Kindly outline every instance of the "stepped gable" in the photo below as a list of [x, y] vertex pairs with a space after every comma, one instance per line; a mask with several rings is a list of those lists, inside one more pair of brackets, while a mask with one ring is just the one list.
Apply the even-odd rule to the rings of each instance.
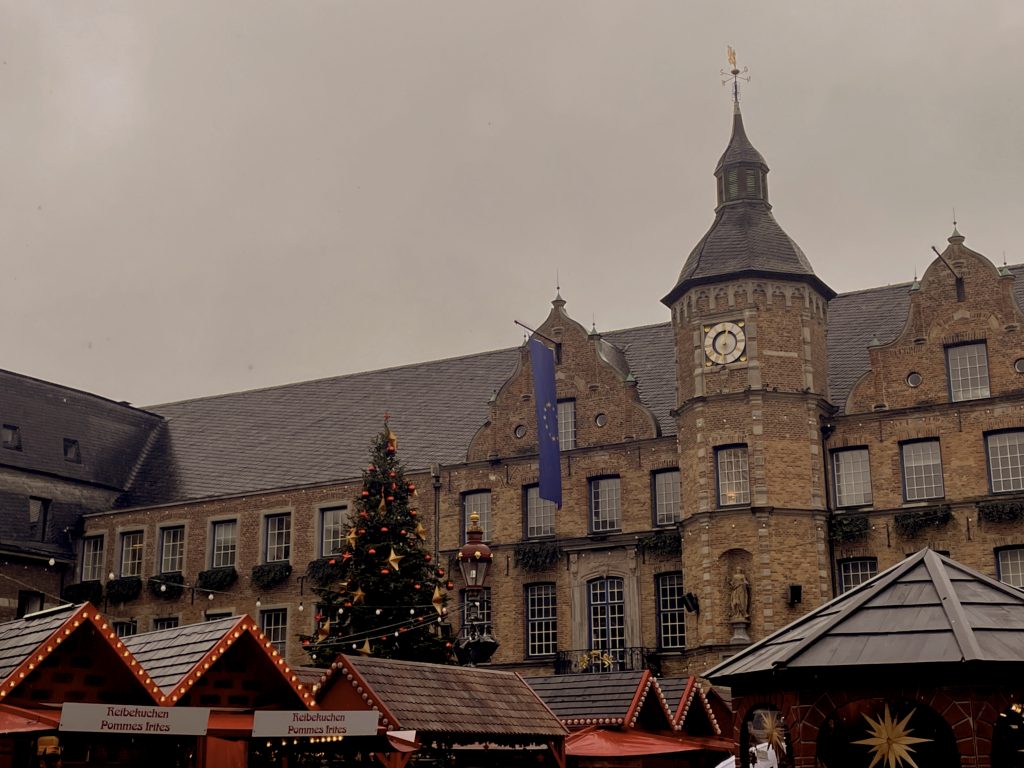
[[752, 676], [812, 673], [826, 669], [880, 667], [895, 670], [899, 665], [944, 665], [981, 664], [1022, 665], [1020, 649], [1024, 646], [1024, 592], [986, 576], [929, 549], [924, 549], [713, 668], [705, 675], [717, 684], [733, 685]]

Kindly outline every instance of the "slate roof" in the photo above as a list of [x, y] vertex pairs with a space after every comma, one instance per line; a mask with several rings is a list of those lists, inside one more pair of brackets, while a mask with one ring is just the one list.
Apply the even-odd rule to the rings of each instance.
[[127, 648], [131, 651], [159, 688], [166, 692], [172, 690], [243, 618], [236, 616], [139, 634], [121, 639]]
[[711, 669], [706, 676], [716, 683], [735, 684], [736, 680], [748, 681], [793, 671], [829, 670], [926, 664], [958, 666], [964, 663], [1024, 664], [1024, 593], [926, 548]]
[[566, 736], [566, 730], [522, 678], [511, 672], [468, 667], [461, 667], [366, 657], [340, 656], [337, 671], [326, 672], [319, 692], [322, 696], [327, 684], [348, 685], [347, 670], [352, 670], [368, 687], [373, 698], [380, 703], [398, 729], [441, 735], [559, 738]]
[[[588, 673], [524, 678], [529, 685], [562, 722], [570, 726], [605, 725], [625, 725], [639, 687], [651, 675], [642, 671], [620, 671], [622, 672]], [[672, 712], [666, 709], [668, 722], [672, 720]], [[663, 697], [659, 688], [656, 695]]]
[[56, 608], [28, 615], [23, 618], [0, 624], [0, 681], [6, 680], [38, 647], [80, 610], [81, 606], [65, 605]]

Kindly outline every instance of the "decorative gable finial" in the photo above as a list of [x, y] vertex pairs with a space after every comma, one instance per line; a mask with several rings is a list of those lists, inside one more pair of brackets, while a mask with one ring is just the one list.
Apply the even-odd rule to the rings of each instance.
[[740, 92], [739, 81], [742, 80], [749, 83], [751, 78], [747, 74], [748, 68], [739, 69], [736, 60], [736, 52], [731, 46], [727, 46], [727, 55], [730, 67], [729, 71], [721, 69], [720, 73], [725, 79], [722, 80], [722, 85], [727, 85], [732, 80], [732, 92], [735, 110], [739, 109]]

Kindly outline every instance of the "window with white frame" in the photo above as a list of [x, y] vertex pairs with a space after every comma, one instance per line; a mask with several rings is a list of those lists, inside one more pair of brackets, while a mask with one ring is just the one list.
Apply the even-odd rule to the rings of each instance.
[[557, 404], [557, 414], [559, 433], [559, 440], [560, 450], [570, 450], [576, 448], [576, 423], [575, 400], [560, 400]]
[[1002, 582], [1018, 588], [1024, 588], [1024, 547], [1014, 547], [999, 550], [997, 556], [998, 577]]
[[185, 547], [185, 532], [183, 526], [168, 527], [161, 530], [161, 573], [174, 573], [183, 572]]
[[946, 347], [947, 368], [951, 401], [956, 402], [989, 397], [990, 391], [986, 344], [983, 342]]
[[143, 532], [136, 531], [122, 534], [121, 539], [121, 560], [120, 573], [121, 577], [140, 577], [142, 573], [143, 551]]
[[991, 488], [994, 493], [1006, 493], [1024, 490], [1024, 430], [991, 434], [986, 436], [986, 442]]
[[531, 538], [549, 537], [555, 535], [555, 520], [556, 506], [554, 502], [540, 498], [538, 485], [525, 486], [524, 493], [524, 503], [526, 515], [526, 537]]
[[840, 594], [856, 587], [875, 576], [877, 572], [877, 560], [873, 558], [856, 558], [839, 561], [839, 590]]
[[286, 649], [287, 627], [287, 609], [282, 608], [264, 610], [260, 612], [260, 626], [263, 633], [272, 644], [279, 654], [285, 655]]
[[621, 513], [620, 480], [619, 476], [590, 479], [590, 503], [591, 533], [600, 533], [621, 529]]
[[463, 511], [463, 522], [464, 532], [468, 530], [470, 525], [470, 515], [475, 512], [479, 517], [479, 525], [483, 532], [482, 537], [484, 541], [490, 541], [492, 532], [491, 523], [491, 492], [486, 490], [465, 493], [462, 497]]
[[[590, 649], [605, 652], [610, 658], [613, 665], [623, 660], [625, 645], [625, 607], [623, 578], [618, 577], [607, 577], [593, 580], [588, 583], [588, 601]], [[598, 668], [592, 671], [609, 671]]]
[[237, 521], [233, 520], [213, 521], [211, 535], [212, 540], [211, 563], [211, 568], [223, 568], [232, 567], [236, 564], [238, 540], [238, 530]]
[[832, 452], [836, 507], [841, 508], [869, 505], [873, 502], [868, 448], [849, 448]]
[[727, 506], [750, 504], [749, 473], [747, 450], [745, 445], [716, 448], [715, 454], [718, 488], [718, 498], [719, 506]]
[[676, 470], [665, 470], [652, 473], [653, 491], [654, 521], [656, 526], [668, 526], [673, 525], [681, 520], [680, 488], [680, 472]]
[[901, 445], [901, 460], [903, 475], [904, 494], [906, 501], [913, 501], [944, 497], [944, 488], [940, 446], [939, 439], [909, 442]]
[[678, 572], [658, 574], [656, 578], [657, 617], [659, 646], [663, 649], [685, 649], [685, 612], [682, 574]]
[[81, 581], [96, 581], [101, 579], [103, 575], [103, 538], [100, 536], [84, 537], [82, 543], [81, 572]]
[[282, 514], [268, 515], [265, 519], [266, 538], [265, 555], [265, 562], [282, 562], [290, 560], [291, 530], [291, 513]]
[[134, 636], [137, 632], [137, 622], [134, 620], [118, 620], [111, 622], [118, 638], [122, 638]]
[[170, 629], [179, 627], [180, 619], [176, 616], [171, 617], [161, 617], [153, 619], [153, 630], [157, 631]]
[[555, 584], [535, 584], [527, 586], [525, 590], [526, 612], [526, 650], [529, 657], [547, 656], [554, 655], [557, 649], [557, 610]]
[[320, 510], [321, 534], [321, 557], [342, 551], [345, 535], [344, 528], [347, 506], [324, 507]]

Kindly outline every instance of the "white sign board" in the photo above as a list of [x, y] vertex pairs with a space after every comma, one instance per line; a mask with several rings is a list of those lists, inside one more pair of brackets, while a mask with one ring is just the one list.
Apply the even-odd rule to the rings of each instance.
[[63, 703], [59, 731], [69, 731], [137, 735], [151, 734], [156, 735], [207, 735], [210, 708], [182, 707], [178, 708], [151, 706]]
[[304, 711], [258, 711], [254, 713], [252, 737], [364, 736], [376, 734], [380, 712], [370, 711]]

